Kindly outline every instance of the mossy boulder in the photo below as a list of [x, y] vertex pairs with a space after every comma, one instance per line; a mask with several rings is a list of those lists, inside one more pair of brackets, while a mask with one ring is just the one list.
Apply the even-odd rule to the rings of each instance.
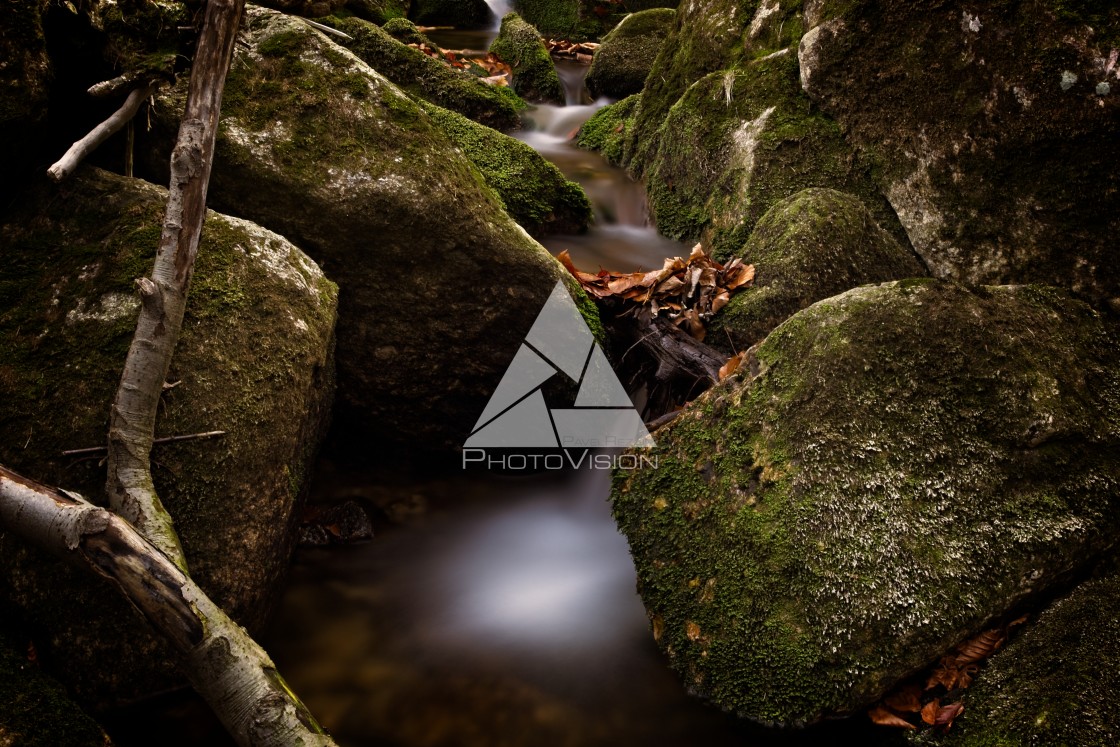
[[936, 276], [972, 283], [1042, 282], [1064, 286], [1090, 299], [1120, 305], [1120, 271], [1115, 238], [1120, 228], [1120, 198], [1115, 165], [1120, 159], [1120, 81], [1114, 55], [1120, 44], [1120, 5], [1082, 2], [991, 2], [980, 7], [964, 2], [925, 4], [862, 0], [855, 2], [818, 4], [800, 48], [802, 82], [813, 99], [843, 126], [847, 138], [874, 162], [879, 183], [914, 245]]
[[797, 58], [788, 48], [735, 69], [709, 74], [696, 81], [669, 111], [659, 135], [660, 144], [646, 171], [651, 212], [661, 234], [677, 239], [703, 239], [717, 257], [726, 257], [739, 250], [762, 215], [778, 202], [808, 187], [827, 187], [854, 194], [866, 204], [878, 222], [905, 240], [905, 234], [872, 180], [869, 168], [853, 155], [836, 123], [818, 113], [799, 87]]
[[619, 99], [641, 92], [662, 44], [675, 22], [676, 10], [660, 8], [633, 13], [627, 16], [603, 38], [602, 44], [595, 54], [585, 82], [593, 97], [604, 96]]
[[[205, 225], [181, 337], [168, 380], [179, 383], [163, 395], [157, 437], [223, 430], [224, 437], [157, 446], [153, 455], [155, 484], [178, 529], [194, 578], [211, 597], [244, 626], [256, 631], [264, 622], [286, 571], [306, 477], [327, 421], [333, 389], [333, 336], [337, 289], [307, 257], [285, 239], [248, 222], [210, 212]], [[32, 478], [102, 500], [105, 472], [99, 461], [63, 456], [61, 451], [106, 443], [109, 410], [135, 327], [138, 308], [133, 279], [149, 274], [161, 230], [166, 191], [142, 182], [86, 168], [61, 187], [37, 186], [5, 215], [0, 237], [5, 256], [0, 278], [0, 462]], [[0, 537], [0, 594], [20, 609], [45, 661], [54, 665], [84, 703], [105, 703], [150, 694], [177, 682], [168, 654], [124, 600], [96, 577], [62, 564], [7, 535]]]
[[412, 0], [409, 17], [418, 24], [434, 26], [447, 25], [465, 29], [477, 29], [488, 28], [494, 21], [494, 15], [485, 0]]
[[662, 129], [670, 110], [695, 82], [714, 72], [735, 70], [752, 61], [797, 44], [804, 28], [800, 0], [764, 0], [741, 3], [736, 0], [694, 0], [679, 7], [674, 28], [655, 61], [637, 111], [635, 125], [627, 135], [626, 164], [637, 176], [643, 175], [656, 155], [662, 139]]
[[658, 8], [663, 8], [676, 9], [679, 4], [679, 0], [623, 0], [623, 4], [628, 12], [633, 13]]
[[111, 742], [100, 726], [73, 701], [69, 698], [61, 684], [45, 673], [38, 663], [29, 660], [28, 651], [29, 638], [0, 629], [0, 745], [11, 747], [110, 747]]
[[[547, 37], [580, 41], [598, 40], [626, 15], [621, 4], [607, 0], [513, 0], [512, 9]], [[633, 9], [624, 9], [628, 12]]]
[[581, 148], [597, 151], [612, 165], [622, 165], [623, 151], [627, 129], [633, 124], [633, 113], [639, 102], [639, 96], [635, 94], [622, 100], [598, 109], [580, 129], [576, 138], [576, 144]]
[[1120, 689], [1120, 577], [1114, 571], [1082, 584], [1029, 622], [1023, 631], [988, 661], [970, 688], [961, 696], [965, 709], [946, 736], [926, 735], [915, 743], [951, 747], [1017, 747], [1021, 745], [1103, 745], [1116, 743], [1120, 730], [1120, 717], [1115, 706], [1115, 695]]
[[[227, 83], [209, 194], [211, 204], [283, 233], [304, 248], [340, 286], [338, 362], [339, 417], [384, 439], [434, 449], [462, 445], [557, 280], [570, 277], [508, 214], [479, 172], [413, 100], [351, 53], [296, 19], [250, 6], [243, 26], [249, 48], [239, 50]], [[156, 139], [145, 148], [150, 165], [165, 169], [185, 91], [179, 88], [165, 98], [153, 125]]]
[[[508, 130], [520, 127], [519, 111], [526, 106], [509, 88], [488, 85], [476, 76], [456, 69], [396, 39], [378, 26], [357, 18], [331, 18], [330, 24], [353, 38], [342, 43], [368, 65], [414, 97], [426, 100], [495, 129]], [[407, 24], [415, 31], [416, 27], [402, 19], [395, 27], [400, 28]]]
[[499, 34], [490, 47], [490, 51], [511, 66], [513, 74], [513, 89], [519, 96], [533, 103], [550, 103], [560, 105], [565, 104], [565, 92], [549, 53], [536, 29], [515, 13], [509, 13], [502, 20]]
[[407, 45], [414, 44], [420, 45], [422, 44], [434, 49], [436, 45], [424, 34], [420, 31], [418, 26], [406, 18], [395, 18], [383, 24], [382, 29], [393, 38]]
[[410, 6], [410, 0], [347, 0], [343, 8], [359, 18], [380, 25], [388, 23], [395, 20], [407, 18], [408, 11]]
[[258, 4], [264, 7], [272, 8], [289, 14], [312, 18], [316, 18], [329, 15], [342, 9], [346, 4], [348, 0], [261, 0]]
[[736, 294], [712, 321], [707, 338], [710, 343], [728, 352], [743, 350], [760, 341], [784, 320], [813, 303], [861, 285], [927, 275], [914, 253], [881, 228], [861, 201], [850, 195], [830, 189], [811, 188], [800, 192], [776, 204], [760, 220], [745, 245], [736, 255], [757, 268], [753, 287]]
[[480, 171], [487, 184], [497, 193], [508, 213], [532, 235], [564, 233], [579, 233], [585, 231], [592, 217], [590, 201], [579, 185], [566, 179], [558, 168], [525, 143], [470, 120], [454, 112], [424, 103], [424, 108], [434, 124], [442, 130]]
[[772, 331], [739, 373], [709, 391], [655, 435], [659, 465], [616, 474], [612, 489], [613, 510], [636, 562], [639, 590], [652, 620], [654, 636], [690, 690], [747, 719], [770, 724], [799, 725], [858, 711], [964, 639], [1065, 580], [1114, 546], [1120, 529], [1116, 503], [1120, 480], [1120, 344], [1116, 329], [1090, 307], [1057, 289], [1038, 286], [983, 287], [972, 291], [928, 278], [865, 286], [814, 304]]

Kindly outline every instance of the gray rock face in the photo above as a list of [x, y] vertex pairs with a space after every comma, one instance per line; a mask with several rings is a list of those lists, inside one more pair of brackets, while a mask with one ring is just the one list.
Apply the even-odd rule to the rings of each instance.
[[1120, 77], [1114, 54], [1120, 29], [1120, 10], [1091, 4], [993, 3], [980, 8], [959, 1], [930, 6], [867, 0], [848, 4], [842, 12], [815, 9], [799, 50], [802, 86], [824, 111], [840, 122], [849, 141], [876, 163], [878, 179], [913, 244], [936, 276], [974, 283], [1040, 282], [1061, 285], [1093, 300], [1120, 303], [1115, 235], [1120, 227], [1120, 200], [1115, 165], [1120, 158]]
[[664, 41], [675, 21], [676, 13], [673, 9], [657, 8], [630, 14], [603, 38], [602, 45], [596, 52], [586, 79], [588, 90], [595, 97], [604, 96], [616, 99], [621, 99], [641, 91]]
[[[226, 430], [225, 437], [157, 446], [153, 454], [155, 486], [176, 523], [195, 581], [240, 623], [253, 631], [263, 624], [287, 568], [305, 478], [327, 422], [333, 390], [333, 338], [337, 289], [307, 257], [284, 238], [242, 220], [210, 212], [204, 229], [184, 324], [168, 380], [181, 382], [163, 396], [157, 436]], [[87, 168], [59, 188], [43, 188], [23, 197], [0, 228], [5, 257], [0, 277], [0, 462], [30, 477], [101, 500], [105, 475], [97, 461], [61, 456], [64, 450], [105, 444], [109, 413], [140, 308], [133, 280], [150, 272], [166, 199], [165, 191], [146, 183]], [[60, 672], [83, 702], [101, 704], [146, 696], [180, 682], [170, 656], [124, 599], [86, 574], [30, 548], [13, 536], [0, 535], [0, 598], [15, 605], [34, 631], [44, 660], [66, 663]]]
[[[357, 58], [298, 20], [250, 7], [244, 24], [250, 49], [240, 50], [227, 85], [210, 193], [211, 204], [281, 232], [304, 247], [341, 287], [339, 314], [339, 416], [387, 439], [433, 449], [462, 444], [552, 287], [568, 273], [507, 215], [480, 175], [415, 102]], [[157, 168], [164, 164], [182, 102], [168, 99], [156, 126], [163, 139], [151, 149], [150, 160]]]
[[1085, 304], [1055, 289], [1037, 286], [985, 287], [972, 292], [933, 280], [909, 280], [859, 288], [822, 301], [796, 314], [769, 335], [741, 373], [691, 404], [673, 423], [655, 433], [660, 466], [616, 474], [612, 497], [616, 517], [630, 544], [654, 635], [689, 688], [747, 719], [774, 724], [807, 724], [831, 715], [853, 713], [1024, 599], [1044, 592], [1112, 546], [1117, 539], [1116, 497], [1120, 484], [1120, 350], [1115, 329]]
[[744, 350], [763, 339], [768, 333], [791, 315], [815, 302], [861, 285], [921, 276], [927, 273], [911, 250], [902, 246], [888, 233], [876, 224], [874, 218], [858, 198], [835, 190], [814, 188], [801, 191], [771, 208], [760, 220], [738, 256], [756, 267], [755, 283], [751, 288], [734, 296], [728, 305], [713, 319], [707, 339], [730, 354], [734, 350]]

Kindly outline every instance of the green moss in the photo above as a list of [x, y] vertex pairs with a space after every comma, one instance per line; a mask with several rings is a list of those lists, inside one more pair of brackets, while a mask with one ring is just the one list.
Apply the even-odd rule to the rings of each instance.
[[409, 15], [417, 24], [434, 26], [447, 25], [469, 29], [486, 28], [493, 22], [493, 15], [485, 0], [413, 0]]
[[61, 744], [70, 747], [108, 747], [109, 739], [95, 721], [67, 696], [61, 685], [46, 674], [37, 663], [29, 662], [27, 654], [28, 639], [0, 630], [0, 744], [24, 747], [56, 747]]
[[410, 4], [409, 0], [347, 0], [345, 9], [354, 15], [367, 21], [380, 25], [403, 20], [407, 15]]
[[[322, 434], [333, 389], [333, 330], [337, 289], [301, 254], [280, 238], [250, 224], [210, 213], [204, 226], [187, 311], [168, 381], [182, 382], [162, 397], [157, 435], [226, 430], [223, 438], [158, 447], [154, 457], [154, 482], [178, 529], [196, 581], [243, 625], [259, 629], [286, 567], [298, 507], [284, 471], [303, 475]], [[148, 184], [89, 169], [78, 173], [59, 188], [40, 185], [24, 194], [0, 228], [6, 258], [0, 280], [0, 461], [22, 473], [101, 501], [105, 470], [95, 461], [77, 462], [61, 455], [62, 450], [104, 444], [109, 410], [136, 323], [135, 278], [150, 274], [166, 198], [164, 192]], [[68, 682], [85, 703], [103, 703], [163, 689], [176, 681], [171, 662], [129, 606], [86, 578], [36, 554], [11, 536], [0, 539], [0, 590], [50, 642], [46, 655], [65, 662]]]
[[509, 13], [502, 19], [501, 28], [498, 36], [491, 45], [490, 51], [512, 67], [513, 75], [513, 88], [516, 93], [530, 102], [564, 104], [565, 93], [550, 56], [537, 30], [515, 13]]
[[747, 718], [768, 723], [798, 724], [859, 710], [908, 675], [1034, 594], [1043, 593], [1109, 548], [1117, 525], [1110, 507], [1120, 480], [1115, 454], [1120, 412], [1120, 376], [1115, 331], [1087, 306], [1049, 288], [985, 288], [976, 292], [928, 280], [865, 287], [814, 304], [778, 327], [762, 343], [745, 373], [724, 382], [690, 405], [672, 424], [655, 433], [660, 466], [617, 475], [611, 492], [615, 515], [631, 546], [642, 596], [671, 663], [692, 690]]
[[596, 51], [586, 82], [588, 89], [593, 96], [608, 96], [614, 98], [622, 98], [640, 92], [664, 41], [675, 21], [676, 11], [671, 9], [654, 9], [630, 14], [604, 38], [601, 47]]
[[465, 154], [480, 171], [487, 184], [496, 191], [510, 215], [532, 234], [575, 233], [585, 230], [591, 218], [590, 202], [579, 185], [564, 178], [561, 172], [528, 145], [452, 112], [425, 104], [425, 109], [432, 120]]
[[598, 40], [625, 16], [619, 4], [600, 0], [514, 0], [513, 9], [523, 18], [539, 30], [545, 37], [584, 41]]
[[413, 23], [405, 18], [397, 18], [386, 23], [381, 27], [385, 32], [397, 40], [405, 44], [423, 44], [433, 49], [437, 46], [426, 36], [420, 32], [418, 27]]
[[[520, 126], [519, 112], [526, 105], [508, 89], [488, 85], [469, 73], [457, 70], [439, 60], [407, 46], [372, 24], [356, 18], [331, 18], [328, 23], [351, 36], [344, 44], [362, 60], [411, 95], [455, 112], [496, 129], [513, 129]], [[407, 26], [416, 29], [409, 21], [394, 22], [401, 31]]]
[[639, 102], [639, 95], [633, 95], [618, 102], [601, 108], [580, 128], [576, 141], [579, 147], [598, 151], [610, 164], [621, 165], [627, 128], [633, 125], [633, 113]]

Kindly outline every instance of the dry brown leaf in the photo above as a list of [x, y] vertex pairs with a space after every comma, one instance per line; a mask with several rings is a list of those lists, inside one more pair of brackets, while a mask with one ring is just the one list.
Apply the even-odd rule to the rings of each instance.
[[736, 373], [745, 359], [746, 350], [729, 358], [718, 371], [718, 376], [720, 381]]
[[655, 641], [659, 641], [662, 636], [664, 629], [664, 621], [661, 615], [654, 615], [652, 619], [652, 630]]
[[697, 641], [701, 635], [701, 630], [699, 625], [692, 621], [686, 621], [686, 635], [690, 641]]
[[954, 664], [959, 667], [986, 659], [1003, 645], [1006, 640], [1006, 632], [1002, 629], [992, 629], [984, 632], [958, 646]]
[[955, 702], [941, 707], [934, 721], [934, 727], [944, 733], [950, 729], [953, 722], [964, 710], [963, 704], [959, 702]]
[[884, 704], [894, 711], [906, 713], [912, 712], [914, 713], [919, 712], [922, 708], [920, 697], [921, 693], [920, 687], [916, 683], [912, 683], [894, 692], [884, 699]]
[[936, 699], [926, 704], [921, 711], [922, 721], [931, 726], [935, 724], [937, 715], [940, 711], [940, 701]]
[[868, 715], [873, 722], [878, 725], [915, 730], [917, 727], [886, 708], [882, 706], [877, 706], [868, 711]]

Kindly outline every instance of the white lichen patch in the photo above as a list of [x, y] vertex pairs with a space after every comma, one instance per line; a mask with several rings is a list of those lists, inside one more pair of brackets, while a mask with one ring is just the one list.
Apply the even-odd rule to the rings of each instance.
[[244, 236], [244, 240], [237, 245], [250, 259], [261, 266], [270, 275], [281, 280], [306, 293], [319, 303], [318, 287], [324, 278], [322, 271], [313, 261], [284, 237], [249, 221], [221, 214], [211, 214], [209, 219], [223, 222]]
[[979, 33], [982, 28], [982, 24], [978, 16], [974, 16], [966, 11], [962, 12], [961, 27], [963, 31], [971, 33]]
[[740, 178], [740, 194], [745, 203], [749, 198], [749, 191], [755, 164], [755, 153], [768, 120], [777, 107], [771, 106], [762, 112], [756, 119], [745, 122], [732, 133], [732, 143], [733, 147], [732, 160], [733, 167], [737, 168], [741, 171]]
[[759, 6], [748, 29], [748, 37], [752, 39], [756, 38], [762, 31], [768, 19], [780, 10], [780, 4], [778, 0], [770, 0], [770, 2], [764, 0]]
[[812, 28], [803, 36], [798, 49], [798, 56], [801, 86], [804, 91], [811, 94], [811, 89], [813, 77], [819, 68], [821, 60], [821, 47], [840, 34], [846, 29], [842, 18], [834, 18], [826, 23]]
[[1072, 86], [1076, 84], [1078, 77], [1076, 74], [1071, 71], [1066, 70], [1061, 73], [1059, 85], [1063, 91], [1068, 91]]
[[87, 322], [110, 323], [136, 315], [140, 304], [139, 300], [135, 295], [119, 293], [107, 293], [91, 304], [85, 299], [80, 299], [76, 307], [67, 313], [66, 323], [70, 325], [81, 322]]
[[254, 159], [273, 168], [280, 168], [274, 154], [274, 149], [277, 144], [286, 143], [291, 139], [292, 135], [285, 123], [279, 120], [271, 122], [266, 129], [251, 131], [243, 128], [241, 122], [235, 117], [225, 117], [221, 123], [221, 132], [231, 143], [251, 154]]

